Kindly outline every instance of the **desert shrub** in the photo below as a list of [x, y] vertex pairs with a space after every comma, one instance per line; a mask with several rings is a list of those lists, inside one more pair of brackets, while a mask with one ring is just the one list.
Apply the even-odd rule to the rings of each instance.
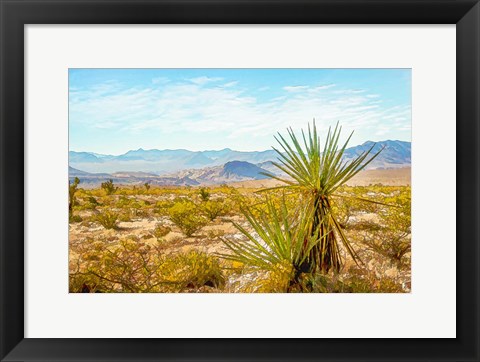
[[162, 284], [163, 279], [161, 269], [164, 262], [164, 257], [149, 245], [144, 243], [136, 237], [132, 237], [120, 240], [118, 244], [108, 245], [102, 241], [91, 240], [84, 245], [83, 249], [79, 251], [78, 259], [70, 261], [70, 292], [79, 293], [88, 288], [90, 291], [139, 293], [144, 292], [159, 292], [164, 291]]
[[267, 271], [262, 271], [254, 270], [248, 267], [240, 268], [241, 273], [240, 275], [248, 280], [242, 283], [236, 282], [229, 286], [230, 292], [241, 293], [285, 293], [288, 288], [289, 280], [289, 276], [283, 268], [274, 269]]
[[103, 183], [101, 183], [101, 188], [104, 189], [107, 195], [111, 195], [115, 193], [118, 189], [118, 187], [115, 187], [112, 179], [109, 180]]
[[175, 203], [169, 200], [160, 200], [162, 201], [157, 201], [155, 205], [153, 210], [156, 214], [164, 216], [169, 215], [169, 210]]
[[105, 210], [95, 216], [95, 220], [101, 224], [104, 228], [109, 229], [116, 229], [117, 227], [117, 222], [119, 218], [119, 214], [108, 210]]
[[83, 221], [82, 217], [81, 217], [78, 215], [72, 215], [71, 217], [70, 215], [69, 221], [72, 223], [78, 223]]
[[225, 279], [222, 273], [222, 269], [217, 258], [202, 252], [194, 250], [183, 254], [179, 254], [167, 260], [162, 267], [162, 274], [165, 279], [172, 284], [173, 291], [186, 291], [190, 289], [197, 289], [205, 286], [217, 289], [223, 288], [225, 284]]
[[176, 235], [171, 238], [170, 239], [170, 243], [174, 244], [182, 242], [184, 239], [183, 237], [179, 235]]
[[120, 213], [119, 214], [118, 221], [125, 222], [131, 222], [133, 217], [132, 212], [128, 209], [129, 210], [125, 210]]
[[153, 232], [153, 235], [158, 239], [156, 240], [160, 240], [164, 237], [171, 232], [171, 228], [167, 226], [161, 224], [157, 224]]
[[221, 237], [225, 235], [225, 231], [221, 229], [211, 229], [207, 231], [207, 234], [208, 238], [213, 239], [215, 239]]
[[271, 191], [263, 192], [260, 194], [253, 194], [253, 196], [244, 197], [244, 203], [241, 210], [249, 208], [248, 209], [255, 218], [274, 216], [270, 211], [270, 207], [274, 207], [278, 214], [281, 212], [282, 208], [285, 208], [289, 214], [294, 213], [303, 200], [303, 195], [297, 192], [292, 192], [286, 193], [283, 191], [278, 192], [270, 190]]
[[76, 202], [75, 193], [76, 195], [78, 185], [80, 182], [79, 178], [77, 177], [76, 176], [72, 184], [69, 183], [69, 219], [72, 219], [73, 213], [73, 208]]
[[404, 258], [411, 250], [411, 242], [410, 238], [411, 230], [411, 204], [410, 187], [402, 189], [400, 193], [392, 197], [385, 198], [385, 201], [394, 206], [384, 208], [379, 214], [380, 220], [378, 228], [373, 232], [365, 232], [361, 235], [363, 244], [377, 253], [386, 257], [399, 268], [410, 265], [408, 261]]
[[131, 210], [134, 216], [139, 217], [148, 217], [149, 215], [149, 211], [147, 208], [147, 206], [144, 201], [138, 200], [133, 200], [130, 205]]
[[146, 182], [144, 185], [144, 186], [147, 192], [148, 191], [149, 191], [151, 187], [149, 183], [150, 182]]
[[209, 200], [211, 195], [208, 189], [203, 187], [199, 189], [199, 194], [202, 200], [203, 201], [207, 201]]
[[225, 214], [227, 210], [223, 201], [224, 200], [210, 200], [203, 202], [200, 206], [201, 212], [211, 221], [215, 220], [216, 218]]
[[335, 200], [336, 201], [333, 207], [334, 212], [337, 217], [340, 226], [344, 229], [350, 227], [351, 220], [355, 213], [362, 209], [361, 202], [357, 199], [349, 196], [353, 195], [350, 193], [338, 193], [344, 196]]
[[115, 204], [115, 207], [119, 208], [123, 208], [128, 207], [134, 202], [134, 200], [127, 197], [123, 195], [121, 196], [120, 196], [118, 200]]
[[96, 210], [96, 207], [100, 205], [99, 204], [97, 200], [92, 196], [88, 196], [87, 198], [86, 196], [86, 200], [80, 208], [82, 210]]
[[177, 202], [177, 203], [169, 209], [169, 213], [170, 219], [187, 237], [191, 236], [201, 229], [202, 227], [206, 225], [206, 218], [199, 214], [197, 207], [193, 202], [185, 201]]
[[82, 207], [83, 210], [96, 210], [96, 205], [88, 202], [86, 203], [84, 203]]
[[87, 199], [88, 202], [94, 205], [99, 205], [99, 204], [96, 198], [92, 196], [89, 196]]
[[312, 292], [327, 293], [401, 293], [405, 292], [402, 287], [401, 283], [393, 278], [384, 276], [380, 277], [377, 277], [374, 272], [364, 269], [357, 268], [344, 275], [335, 274], [323, 275], [318, 274], [311, 280], [312, 286]]
[[121, 240], [117, 243], [109, 245], [102, 240], [87, 240], [81, 250], [77, 250], [79, 259], [70, 260], [70, 291], [75, 293], [100, 291], [101, 292], [127, 292], [132, 293], [165, 292], [183, 292], [208, 287], [218, 289], [223, 288], [225, 281], [221, 268], [217, 259], [202, 252], [193, 251], [176, 255], [167, 259], [162, 255], [160, 250], [145, 243], [136, 236]]

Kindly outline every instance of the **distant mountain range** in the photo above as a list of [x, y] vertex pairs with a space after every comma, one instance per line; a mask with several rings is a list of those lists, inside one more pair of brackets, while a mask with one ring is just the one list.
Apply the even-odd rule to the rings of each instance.
[[[121, 171], [135, 171], [146, 172], [161, 175], [192, 168], [199, 168], [223, 165], [231, 161], [245, 161], [253, 164], [257, 164], [269, 161], [276, 161], [278, 157], [277, 153], [273, 150], [244, 152], [232, 150], [228, 148], [216, 151], [191, 151], [183, 149], [171, 150], [161, 150], [155, 149], [148, 150], [140, 149], [132, 150], [118, 156], [95, 154], [97, 153], [69, 151], [69, 164], [74, 168], [88, 172], [103, 173], [111, 173]], [[410, 164], [410, 157], [411, 143], [402, 141], [388, 141], [377, 142], [374, 151], [376, 151], [385, 146], [384, 150], [368, 168], [395, 168]], [[346, 158], [350, 159], [370, 148], [373, 142], [368, 141], [360, 145], [349, 148], [345, 151]]]
[[[148, 182], [161, 185], [188, 185], [207, 184], [260, 179], [265, 178], [262, 172], [279, 173], [272, 161], [278, 161], [278, 154], [273, 150], [245, 152], [237, 151], [228, 148], [218, 151], [201, 151], [195, 152], [182, 149], [174, 150], [132, 150], [119, 156], [105, 155], [88, 152], [69, 151], [69, 178], [78, 177], [85, 183], [97, 184], [110, 178], [119, 183], [143, 183]], [[385, 148], [376, 159], [368, 165], [366, 169], [393, 168], [409, 167], [411, 163], [411, 142], [386, 140], [375, 144], [372, 152]], [[345, 160], [350, 160], [371, 148], [374, 142], [368, 141], [360, 145], [346, 149], [345, 154]]]
[[101, 155], [88, 152], [81, 152], [69, 151], [69, 163], [72, 167], [89, 172], [116, 172], [120, 170], [125, 171], [138, 171], [154, 173], [160, 175], [190, 168], [201, 168], [209, 166], [219, 166], [231, 161], [244, 161], [256, 164], [262, 162], [273, 160], [277, 158], [276, 152], [272, 150], [262, 151], [245, 152], [235, 151], [227, 148], [219, 151], [203, 151], [195, 152], [182, 149], [174, 150], [145, 150], [141, 149], [136, 150], [132, 150], [118, 156], [106, 155]]

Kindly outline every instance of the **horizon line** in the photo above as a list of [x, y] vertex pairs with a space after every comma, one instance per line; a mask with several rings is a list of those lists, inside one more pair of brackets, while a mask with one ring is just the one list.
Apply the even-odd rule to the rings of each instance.
[[[173, 149], [169, 148], [163, 149], [156, 148], [144, 149], [141, 147], [137, 149], [131, 149], [123, 153], [119, 154], [102, 153], [98, 152], [88, 151], [78, 151], [71, 149], [67, 150], [70, 152], [83, 153], [96, 154], [104, 156], [113, 156], [115, 157], [124, 155], [129, 152], [134, 151], [186, 151], [195, 153], [200, 152], [217, 152], [227, 150], [238, 152], [259, 152], [274, 151], [273, 146], [269, 149], [259, 150], [249, 150], [251, 151], [239, 150], [233, 149], [228, 147], [220, 149], [213, 149], [201, 150], [195, 151], [184, 148]], [[392, 142], [402, 142], [411, 143], [411, 141], [407, 141], [398, 139], [393, 140], [388, 138], [387, 140], [375, 141], [368, 140], [360, 144], [350, 146], [349, 148], [359, 146], [369, 142], [378, 143], [391, 141]]]

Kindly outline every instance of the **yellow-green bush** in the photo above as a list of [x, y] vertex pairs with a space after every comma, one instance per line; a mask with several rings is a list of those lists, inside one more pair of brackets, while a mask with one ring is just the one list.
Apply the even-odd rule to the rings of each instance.
[[71, 215], [69, 218], [69, 222], [72, 223], [78, 223], [83, 221], [82, 217], [81, 217], [78, 215]]
[[158, 239], [156, 240], [160, 240], [165, 236], [171, 232], [171, 228], [167, 226], [161, 224], [157, 224], [153, 232], [153, 235]]
[[210, 194], [209, 189], [203, 187], [199, 189], [199, 194], [203, 202], [204, 201], [208, 201], [210, 197], [211, 193]]
[[69, 183], [69, 219], [72, 220], [73, 214], [73, 207], [74, 207], [76, 203], [76, 199], [75, 195], [77, 192], [77, 188], [80, 181], [78, 177], [75, 177], [73, 183]]
[[169, 210], [175, 203], [169, 200], [159, 200], [161, 201], [157, 201], [154, 206], [154, 213], [159, 214], [157, 215], [165, 216], [169, 214]]
[[207, 231], [207, 237], [211, 239], [214, 239], [222, 237], [225, 235], [225, 231], [221, 229], [211, 229]]
[[199, 215], [199, 211], [197, 207], [193, 202], [187, 201], [180, 201], [170, 208], [169, 211], [170, 220], [188, 237], [192, 236], [204, 226], [206, 225], [206, 220], [203, 215]]
[[77, 251], [79, 253], [78, 260], [83, 260], [82, 264], [75, 264], [76, 260], [70, 260], [70, 292], [81, 292], [85, 285], [92, 291], [109, 292], [127, 292], [131, 293], [152, 292], [159, 292], [163, 290], [160, 284], [162, 280], [160, 268], [164, 261], [161, 255], [135, 236], [127, 239], [120, 240], [118, 244], [108, 245], [104, 242], [92, 240], [86, 243], [81, 250]]
[[76, 258], [70, 260], [70, 292], [99, 292], [126, 292], [130, 293], [179, 292], [193, 291], [202, 288], [209, 287], [216, 291], [222, 289], [225, 284], [225, 278], [217, 259], [204, 253], [195, 251], [179, 254], [166, 258], [162, 255], [160, 250], [145, 243], [137, 237], [130, 237], [109, 245], [105, 240], [88, 239], [80, 248], [76, 249]]
[[113, 229], [117, 228], [117, 222], [119, 218], [119, 214], [112, 212], [108, 210], [105, 210], [95, 216], [95, 221], [99, 222], [104, 228], [109, 229]]
[[411, 242], [410, 238], [411, 232], [411, 204], [410, 187], [401, 188], [395, 195], [386, 197], [383, 201], [393, 206], [385, 207], [378, 213], [380, 219], [378, 227], [374, 232], [366, 233], [362, 233], [362, 241], [367, 247], [381, 255], [385, 256], [398, 267], [410, 266], [410, 261], [405, 257], [411, 250]]
[[312, 281], [312, 292], [327, 293], [401, 293], [405, 292], [399, 282], [393, 278], [385, 276], [378, 277], [372, 272], [365, 269], [354, 269], [345, 275], [334, 274], [326, 275], [319, 275], [318, 273]]
[[215, 220], [217, 217], [225, 215], [225, 214], [227, 210], [223, 199], [218, 199], [220, 200], [209, 200], [204, 202], [200, 205], [200, 209], [205, 216], [211, 221]]
[[179, 254], [165, 261], [162, 267], [162, 275], [166, 281], [172, 283], [172, 291], [185, 291], [191, 289], [197, 289], [204, 286], [220, 289], [224, 287], [225, 281], [218, 259], [205, 253], [193, 250], [184, 254]]
[[118, 189], [118, 187], [115, 187], [112, 179], [109, 180], [103, 183], [101, 183], [101, 188], [105, 191], [107, 195], [111, 195], [115, 193]]

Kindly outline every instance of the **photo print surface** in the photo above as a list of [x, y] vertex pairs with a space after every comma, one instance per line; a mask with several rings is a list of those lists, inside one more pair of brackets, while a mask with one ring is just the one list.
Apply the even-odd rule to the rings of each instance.
[[69, 69], [69, 293], [409, 293], [411, 288], [411, 69]]

